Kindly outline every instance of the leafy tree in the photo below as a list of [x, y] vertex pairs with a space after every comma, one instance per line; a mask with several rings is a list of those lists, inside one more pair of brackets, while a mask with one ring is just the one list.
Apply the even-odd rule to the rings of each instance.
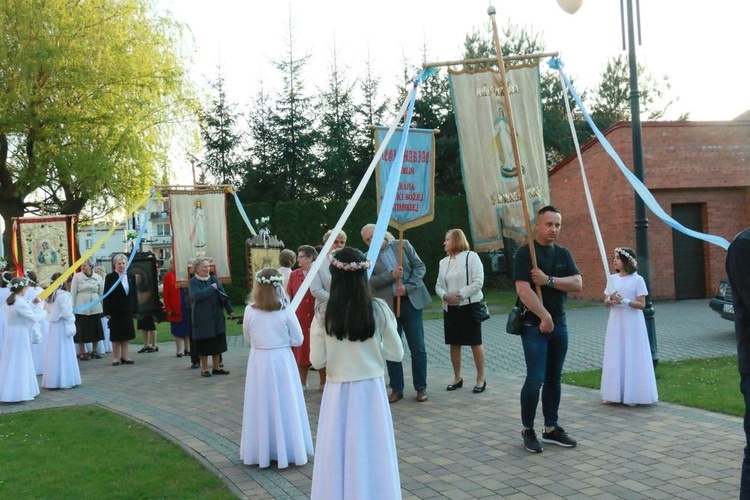
[[322, 172], [316, 184], [316, 189], [319, 199], [326, 200], [347, 198], [352, 194], [360, 179], [354, 176], [351, 167], [360, 162], [356, 155], [357, 151], [357, 135], [365, 132], [357, 127], [356, 118], [356, 109], [353, 99], [354, 83], [350, 83], [346, 78], [346, 70], [339, 67], [338, 54], [334, 43], [329, 70], [327, 87], [319, 91], [317, 110], [320, 122], [319, 158]]
[[209, 84], [214, 92], [209, 106], [201, 114], [201, 132], [205, 152], [203, 166], [210, 175], [222, 184], [233, 184], [241, 178], [241, 161], [238, 150], [241, 144], [242, 136], [236, 131], [236, 124], [239, 115], [236, 110], [236, 104], [229, 101], [226, 93], [224, 79], [219, 66], [217, 78]]
[[[39, 212], [78, 214], [92, 198], [101, 202], [96, 208], [110, 209], [142, 195], [159, 177], [165, 166], [170, 121], [190, 100], [182, 54], [176, 51], [181, 39], [181, 25], [152, 11], [149, 0], [95, 0], [83, 2], [60, 0], [0, 0], [0, 23], [3, 33], [0, 37], [0, 211], [9, 229], [11, 218]], [[9, 249], [10, 231], [5, 231], [5, 245]]]
[[[598, 84], [594, 89], [591, 110], [592, 118], [599, 128], [603, 130], [618, 121], [626, 121], [631, 119], [630, 96], [630, 83], [629, 60], [627, 54], [621, 54], [609, 60]], [[640, 110], [643, 118], [647, 120], [657, 120], [662, 119], [674, 102], [667, 97], [672, 87], [668, 76], [656, 77], [643, 66], [637, 65]], [[688, 115], [684, 114], [678, 119], [683, 120], [687, 119]]]

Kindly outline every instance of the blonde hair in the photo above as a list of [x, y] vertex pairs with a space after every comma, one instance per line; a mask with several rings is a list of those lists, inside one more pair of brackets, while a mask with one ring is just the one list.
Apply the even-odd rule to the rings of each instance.
[[453, 243], [453, 252], [458, 253], [462, 251], [470, 250], [469, 244], [464, 232], [460, 229], [450, 229], [445, 235], [449, 235]]
[[277, 287], [281, 287], [281, 293], [283, 293], [283, 286], [279, 283], [271, 284], [271, 278], [277, 277], [281, 277], [279, 271], [273, 268], [266, 268], [258, 272], [258, 275], [269, 283], [264, 283], [256, 279], [253, 288], [253, 298], [252, 307], [264, 311], [273, 311], [281, 309], [282, 305], [277, 292]]

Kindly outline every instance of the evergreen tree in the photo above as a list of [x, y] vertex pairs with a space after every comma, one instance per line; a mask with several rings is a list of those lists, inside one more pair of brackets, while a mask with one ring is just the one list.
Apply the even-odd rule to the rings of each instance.
[[205, 151], [203, 165], [204, 169], [217, 181], [222, 184], [233, 184], [242, 179], [242, 164], [239, 154], [242, 137], [236, 130], [237, 119], [239, 115], [236, 110], [237, 105], [229, 101], [226, 94], [224, 77], [219, 66], [216, 80], [209, 83], [214, 94], [211, 98], [210, 106], [201, 113], [201, 132]]
[[346, 77], [346, 71], [340, 68], [335, 42], [329, 68], [327, 88], [320, 91], [317, 106], [317, 114], [320, 121], [319, 152], [322, 175], [317, 179], [316, 188], [319, 199], [326, 200], [347, 198], [352, 194], [360, 179], [353, 175], [352, 166], [360, 162], [357, 156], [357, 136], [366, 132], [358, 127], [356, 120], [356, 110], [353, 99], [354, 83], [350, 83]]
[[279, 135], [274, 126], [274, 108], [275, 104], [265, 89], [264, 82], [261, 80], [259, 92], [250, 107], [247, 118], [248, 128], [248, 136], [247, 157], [245, 163], [245, 178], [239, 194], [244, 200], [255, 202], [273, 202], [285, 199], [286, 191], [284, 184], [279, 181], [278, 173], [281, 169], [278, 153]]
[[275, 153], [278, 155], [278, 168], [276, 180], [284, 189], [284, 199], [294, 199], [309, 201], [319, 198], [316, 188], [321, 174], [319, 163], [314, 153], [318, 139], [318, 135], [314, 127], [312, 98], [305, 94], [304, 83], [302, 72], [310, 57], [309, 52], [303, 56], [298, 56], [294, 42], [291, 14], [288, 27], [287, 51], [284, 59], [277, 60], [272, 63], [282, 74], [283, 81], [281, 90], [276, 99], [276, 110], [271, 116], [272, 128], [278, 133]]

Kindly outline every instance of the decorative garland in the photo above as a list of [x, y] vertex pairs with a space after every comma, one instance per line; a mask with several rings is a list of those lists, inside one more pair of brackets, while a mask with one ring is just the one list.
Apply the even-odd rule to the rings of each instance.
[[14, 291], [21, 289], [28, 286], [29, 284], [29, 279], [24, 277], [15, 282], [10, 284], [10, 289]]
[[371, 268], [371, 262], [368, 258], [360, 262], [344, 262], [340, 261], [337, 257], [339, 250], [335, 250], [331, 255], [331, 264], [338, 269], [345, 271], [352, 271], [365, 270]]
[[277, 286], [283, 286], [283, 282], [284, 280], [282, 275], [277, 275], [269, 277], [265, 277], [261, 275], [261, 271], [258, 271], [255, 275], [255, 280], [262, 284]]
[[616, 247], [614, 251], [620, 255], [621, 257], [625, 257], [632, 265], [633, 267], [637, 268], [637, 260], [624, 249], [620, 247]]

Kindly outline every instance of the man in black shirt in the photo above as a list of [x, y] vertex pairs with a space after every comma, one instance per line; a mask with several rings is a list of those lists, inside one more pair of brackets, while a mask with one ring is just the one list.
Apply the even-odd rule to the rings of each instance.
[[[522, 436], [527, 450], [535, 454], [544, 450], [537, 437], [533, 427], [541, 389], [542, 408], [544, 417], [544, 430], [542, 434], [542, 441], [565, 447], [573, 447], [577, 444], [558, 424], [558, 410], [560, 401], [562, 370], [568, 346], [568, 333], [565, 315], [565, 304], [568, 292], [576, 292], [582, 290], [582, 277], [569, 251], [565, 248], [554, 244], [561, 229], [561, 215], [554, 206], [546, 206], [539, 210], [535, 225], [534, 246], [538, 266], [532, 269], [529, 247], [525, 245], [518, 249], [514, 263], [514, 281], [519, 298], [529, 310], [521, 337], [527, 366], [527, 374], [521, 393]], [[541, 287], [542, 295], [541, 301], [535, 292], [535, 285]]]
[[728, 250], [726, 262], [727, 275], [731, 286], [734, 310], [735, 328], [738, 347], [738, 366], [741, 377], [741, 390], [744, 396], [745, 405], [744, 426], [746, 441], [741, 477], [740, 500], [750, 500], [750, 371], [750, 228], [747, 228], [736, 236]]

